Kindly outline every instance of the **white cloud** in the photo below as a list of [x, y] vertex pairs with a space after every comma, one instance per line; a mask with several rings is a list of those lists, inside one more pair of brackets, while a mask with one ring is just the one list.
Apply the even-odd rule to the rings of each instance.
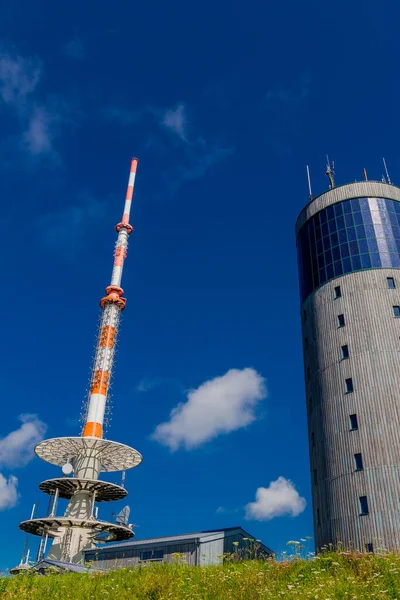
[[[4, 437], [0, 439], [0, 466], [8, 468], [13, 467], [24, 467], [34, 456], [34, 447], [42, 440], [47, 428], [46, 424], [39, 420], [37, 416], [32, 414], [22, 414], [19, 418], [22, 424], [19, 428], [11, 432]], [[9, 475], [8, 479], [0, 472], [0, 511], [11, 508], [17, 504], [19, 497], [17, 489], [18, 483], [18, 479], [13, 475]]]
[[163, 116], [162, 120], [162, 124], [169, 129], [178, 135], [182, 140], [186, 141], [186, 130], [187, 124], [186, 109], [184, 104], [180, 102], [175, 108], [166, 110]]
[[216, 514], [232, 514], [240, 512], [238, 508], [230, 509], [224, 508], [226, 507], [219, 506], [216, 511]]
[[3, 438], [0, 439], [0, 466], [11, 467], [18, 467], [25, 466], [34, 456], [34, 447], [42, 440], [47, 428], [46, 424], [39, 420], [37, 416], [33, 414], [23, 414], [18, 419], [23, 423], [18, 429], [11, 432]]
[[51, 100], [40, 98], [39, 86], [42, 72], [42, 66], [39, 60], [35, 58], [25, 58], [15, 55], [0, 53], [0, 106], [6, 107], [10, 113], [16, 117], [16, 131], [10, 138], [18, 137], [22, 143], [16, 145], [35, 157], [41, 156], [56, 156], [53, 150], [53, 142], [61, 117], [66, 111], [66, 104], [53, 96]]
[[251, 423], [256, 419], [255, 408], [258, 402], [267, 396], [264, 378], [251, 368], [246, 368], [242, 370], [231, 369], [224, 375], [205, 382], [196, 389], [189, 391], [187, 402], [178, 404], [171, 412], [169, 421], [158, 425], [153, 433], [152, 438], [174, 450], [178, 449], [181, 445], [188, 449], [199, 446], [217, 436], [234, 431]]
[[158, 377], [151, 379], [143, 378], [138, 384], [135, 389], [135, 391], [140, 392], [146, 392], [158, 387], [164, 383], [164, 379], [162, 378], [156, 378]]
[[290, 516], [294, 517], [303, 512], [306, 506], [306, 499], [300, 496], [292, 482], [281, 476], [276, 481], [272, 481], [267, 488], [261, 487], [256, 490], [256, 500], [246, 505], [246, 519], [265, 520], [269, 520], [279, 516]]
[[[148, 137], [145, 148], [152, 151], [153, 156], [158, 155], [164, 166], [162, 174], [171, 192], [175, 192], [185, 181], [197, 179], [201, 177], [211, 168], [233, 154], [235, 150], [232, 146], [222, 145], [219, 140], [210, 140], [197, 133], [193, 124], [189, 122], [186, 105], [182, 101], [172, 108], [149, 106], [138, 108], [111, 106], [100, 111], [102, 116], [119, 124], [124, 127], [145, 124]], [[162, 135], [161, 129], [167, 130], [173, 135]]]
[[9, 476], [8, 481], [0, 472], [0, 511], [8, 509], [13, 507], [17, 504], [19, 496], [17, 489], [18, 480], [14, 475]]
[[24, 135], [24, 141], [32, 155], [37, 155], [50, 152], [52, 148], [52, 135], [51, 124], [54, 119], [46, 110], [40, 107], [35, 107], [29, 121], [28, 128]]
[[19, 56], [13, 57], [7, 54], [2, 54], [0, 57], [0, 94], [1, 98], [5, 104], [13, 106], [21, 110], [26, 102], [29, 95], [31, 95], [35, 90], [39, 81], [41, 73], [41, 68], [39, 62], [33, 59], [25, 59]]

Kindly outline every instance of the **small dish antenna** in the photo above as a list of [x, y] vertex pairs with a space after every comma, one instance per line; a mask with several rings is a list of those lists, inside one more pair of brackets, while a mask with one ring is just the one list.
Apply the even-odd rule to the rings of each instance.
[[335, 183], [334, 179], [335, 173], [334, 163], [332, 160], [332, 166], [331, 164], [328, 155], [326, 157], [327, 162], [326, 169], [326, 173], [324, 173], [328, 176], [330, 184], [330, 189], [332, 189], [335, 187]]
[[387, 182], [390, 184], [391, 184], [391, 180], [389, 174], [386, 163], [385, 158], [383, 158], [383, 162], [385, 170]]
[[62, 466], [62, 471], [65, 476], [66, 476], [70, 475], [73, 471], [74, 470], [72, 464], [71, 464], [68, 462]]

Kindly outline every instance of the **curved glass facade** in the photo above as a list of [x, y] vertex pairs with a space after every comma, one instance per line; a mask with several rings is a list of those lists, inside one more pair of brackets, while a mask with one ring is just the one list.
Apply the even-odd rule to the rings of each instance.
[[400, 201], [384, 198], [356, 198], [331, 205], [316, 214], [306, 222], [298, 234], [297, 243], [300, 282], [301, 302], [305, 300], [311, 292], [326, 282], [344, 274], [365, 269], [378, 268], [400, 268]]

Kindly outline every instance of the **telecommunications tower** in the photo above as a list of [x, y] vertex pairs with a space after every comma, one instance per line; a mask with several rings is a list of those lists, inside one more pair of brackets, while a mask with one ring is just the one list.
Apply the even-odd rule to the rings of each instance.
[[[68, 562], [79, 562], [82, 558], [82, 551], [95, 547], [95, 542], [123, 541], [133, 537], [133, 533], [128, 523], [114, 523], [98, 519], [95, 503], [121, 500], [128, 494], [123, 486], [99, 480], [101, 471], [113, 472], [122, 471], [138, 466], [143, 459], [140, 453], [124, 444], [104, 439], [103, 428], [120, 315], [126, 303], [121, 286], [122, 273], [128, 245], [128, 239], [133, 230], [129, 221], [134, 184], [138, 160], [134, 158], [131, 162], [130, 173], [122, 221], [115, 226], [118, 234], [114, 256], [114, 263], [110, 285], [106, 289], [106, 295], [100, 302], [102, 313], [83, 430], [81, 437], [61, 437], [43, 441], [36, 446], [35, 452], [39, 458], [62, 468], [63, 476], [41, 482], [39, 489], [53, 498], [47, 516], [36, 518], [33, 513], [30, 519], [22, 522], [19, 527], [24, 531], [41, 537], [38, 559], [44, 556], [48, 539], [53, 539], [48, 558]], [[56, 515], [58, 497], [68, 499], [69, 503], [63, 516]]]

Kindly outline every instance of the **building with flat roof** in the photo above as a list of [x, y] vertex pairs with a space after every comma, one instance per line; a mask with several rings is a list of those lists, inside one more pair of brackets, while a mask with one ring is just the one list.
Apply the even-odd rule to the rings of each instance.
[[130, 567], [151, 562], [165, 562], [170, 563], [174, 561], [174, 555], [179, 554], [188, 565], [195, 566], [217, 565], [222, 563], [224, 554], [237, 552], [239, 556], [250, 558], [255, 554], [260, 558], [267, 558], [273, 556], [273, 551], [238, 526], [234, 527], [191, 533], [187, 534], [138, 540], [123, 543], [100, 546], [95, 550], [84, 551], [84, 560], [102, 570], [113, 568]]
[[335, 187], [332, 177], [330, 190], [313, 199], [300, 213], [296, 225], [301, 301], [301, 315], [315, 537], [317, 550], [330, 543], [372, 552], [377, 546], [393, 549], [400, 549], [400, 188], [384, 182], [364, 181]]

